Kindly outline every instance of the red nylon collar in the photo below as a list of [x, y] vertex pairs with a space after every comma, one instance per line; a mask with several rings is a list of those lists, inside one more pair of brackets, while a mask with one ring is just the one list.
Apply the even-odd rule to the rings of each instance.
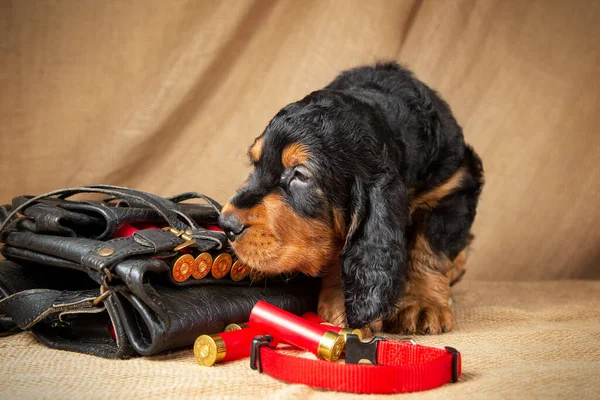
[[461, 357], [459, 352], [452, 348], [441, 349], [423, 346], [404, 341], [400, 342], [384, 340], [379, 340], [374, 345], [378, 365], [346, 364], [302, 358], [284, 354], [265, 346], [267, 342], [256, 342], [255, 347], [256, 356], [252, 357], [251, 365], [255, 368], [257, 361], [259, 370], [277, 379], [292, 383], [304, 384], [309, 386], [344, 392], [382, 394], [412, 392], [433, 389], [451, 381], [455, 382], [461, 374]]

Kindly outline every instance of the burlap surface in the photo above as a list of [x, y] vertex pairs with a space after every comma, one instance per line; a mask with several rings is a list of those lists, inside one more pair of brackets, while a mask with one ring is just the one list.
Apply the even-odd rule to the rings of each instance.
[[[1, 0], [0, 11], [0, 203], [7, 202], [16, 194], [35, 194], [62, 187], [95, 183], [118, 184], [167, 195], [194, 189], [225, 201], [248, 175], [247, 148], [280, 108], [327, 84], [340, 70], [380, 59], [394, 59], [406, 64], [447, 99], [466, 135], [482, 157], [487, 180], [474, 231], [478, 239], [466, 279], [497, 280], [579, 279], [600, 278], [599, 228], [600, 179], [598, 117], [600, 106], [600, 1], [590, 0], [279, 0], [137, 0], [67, 0], [59, 1]], [[490, 259], [502, 268], [487, 268]]]
[[[558, 398], [599, 399], [600, 392], [600, 282], [584, 281], [555, 281], [543, 283], [461, 282], [454, 290], [454, 308], [457, 320], [455, 332], [439, 336], [416, 336], [417, 343], [433, 346], [454, 346], [463, 354], [463, 375], [459, 383], [446, 385], [431, 391], [398, 396], [405, 398], [538, 398], [543, 399]], [[12, 337], [0, 339], [0, 399], [50, 398], [65, 399], [149, 398], [154, 399], [181, 398], [291, 398], [299, 399], [358, 398], [362, 396], [315, 390], [305, 386], [287, 384], [250, 370], [247, 360], [207, 368], [196, 365], [190, 348], [158, 356], [121, 361], [111, 361], [89, 356], [47, 349], [38, 343], [27, 332]]]

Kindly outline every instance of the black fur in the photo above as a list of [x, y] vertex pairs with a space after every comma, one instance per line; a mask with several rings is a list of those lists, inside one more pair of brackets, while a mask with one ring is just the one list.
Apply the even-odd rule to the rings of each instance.
[[[408, 245], [417, 228], [424, 233], [435, 250], [452, 258], [466, 246], [481, 187], [481, 163], [476, 154], [465, 144], [461, 128], [454, 118], [449, 107], [436, 93], [414, 77], [408, 70], [393, 62], [345, 71], [326, 87], [281, 110], [269, 124], [264, 133], [264, 152], [249, 180], [231, 201], [238, 208], [248, 208], [258, 203], [268, 193], [279, 192], [298, 214], [311, 218], [321, 218], [333, 224], [333, 210], [344, 210], [347, 231], [345, 244], [340, 255], [347, 321], [350, 327], [361, 327], [378, 318], [385, 318], [393, 314], [396, 301], [401, 296], [406, 273]], [[409, 216], [410, 193], [414, 197], [438, 186], [451, 176], [463, 165], [467, 166], [469, 173], [460, 190], [443, 199], [435, 209], [418, 211]], [[292, 142], [299, 142], [309, 147], [310, 159], [305, 171], [285, 170], [281, 163], [281, 151]]]

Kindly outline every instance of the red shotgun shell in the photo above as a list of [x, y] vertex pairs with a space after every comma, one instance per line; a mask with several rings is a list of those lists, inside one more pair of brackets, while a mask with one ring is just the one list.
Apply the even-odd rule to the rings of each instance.
[[346, 334], [354, 334], [358, 336], [362, 341], [362, 332], [358, 329], [344, 328], [336, 326], [328, 322], [322, 318], [318, 314], [311, 312], [306, 312], [301, 317], [306, 320], [312, 322], [327, 326], [329, 330], [331, 330], [341, 335], [346, 339]]
[[230, 276], [233, 281], [240, 281], [244, 279], [250, 272], [250, 267], [249, 267], [240, 260], [236, 260], [231, 268], [230, 272]]
[[217, 279], [220, 279], [226, 276], [229, 272], [232, 266], [233, 261], [231, 255], [227, 253], [220, 253], [214, 260], [212, 266], [212, 276]]
[[[247, 323], [231, 323], [226, 326], [223, 332], [227, 332], [245, 329], [251, 329], [255, 331], [255, 335], [268, 335], [268, 332], [263, 332], [256, 329], [252, 326], [251, 327], [249, 322], [245, 322]], [[278, 344], [278, 340], [272, 338], [270, 345], [272, 347], [276, 347]]]
[[114, 238], [126, 237], [130, 237], [131, 236], [136, 232], [142, 229], [159, 229], [158, 227], [150, 225], [144, 225], [138, 228], [128, 224], [123, 224], [116, 230], [114, 234]]
[[210, 335], [202, 335], [197, 338], [194, 345], [194, 353], [197, 363], [203, 366], [211, 366], [216, 363], [236, 360], [248, 357], [250, 356], [252, 341], [256, 336], [261, 334], [257, 330], [250, 328], [246, 328]]
[[308, 321], [321, 324], [327, 324], [333, 326], [333, 325], [329, 323], [317, 314], [313, 312], [307, 312], [301, 315], [302, 318]]
[[181, 256], [176, 259], [172, 266], [172, 275], [174, 280], [178, 282], [183, 282], [187, 280], [192, 274], [192, 270], [194, 263], [194, 257], [189, 254], [186, 254]]
[[196, 280], [202, 279], [208, 275], [211, 271], [213, 263], [213, 259], [211, 254], [207, 252], [203, 252], [195, 258], [194, 264], [192, 268], [192, 275]]
[[249, 327], [248, 323], [231, 323], [226, 326], [224, 330], [226, 332], [232, 331], [245, 329], [249, 328]]
[[335, 361], [339, 358], [345, 347], [345, 341], [344, 337], [332, 331], [330, 326], [327, 326], [308, 321], [304, 319], [261, 300], [253, 307], [250, 317], [250, 326], [261, 332], [265, 332], [272, 336], [276, 339], [313, 353], [322, 359], [330, 361]]

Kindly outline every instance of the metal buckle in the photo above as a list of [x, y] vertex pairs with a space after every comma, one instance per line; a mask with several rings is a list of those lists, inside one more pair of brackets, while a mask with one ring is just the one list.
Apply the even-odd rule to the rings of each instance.
[[445, 346], [445, 350], [446, 350], [452, 354], [452, 382], [454, 383], [458, 381], [458, 369], [459, 353], [456, 349], [451, 347]]
[[100, 302], [104, 300], [111, 294], [112, 294], [112, 289], [108, 288], [108, 289], [104, 286], [100, 286], [100, 295], [95, 298], [92, 302], [92, 306], [97, 306]]
[[113, 276], [109, 269], [105, 267], [106, 268], [102, 268], [102, 272], [106, 275], [103, 278], [102, 284], [100, 286], [100, 295], [93, 299], [92, 305], [97, 306], [101, 302], [105, 300], [111, 293], [112, 295], [112, 290], [108, 284], [113, 281]]
[[262, 367], [260, 349], [261, 348], [269, 345], [273, 339], [270, 335], [263, 335], [254, 337], [252, 342], [250, 362], [250, 366], [253, 371], [258, 369], [259, 373], [262, 373]]
[[417, 344], [417, 342], [413, 339], [409, 337], [405, 337], [407, 338], [402, 338], [398, 340], [401, 342], [409, 342], [414, 346], [418, 345]]
[[362, 342], [358, 336], [354, 334], [346, 334], [345, 364], [358, 364], [360, 360], [365, 359], [369, 361], [374, 365], [378, 365], [377, 358], [377, 350], [378, 342], [387, 340], [382, 337], [375, 337], [367, 342]]
[[175, 235], [177, 237], [181, 238], [185, 240], [185, 242], [178, 245], [172, 250], [177, 251], [185, 248], [195, 244], [196, 240], [191, 236], [189, 236], [193, 233], [189, 230], [179, 230], [168, 226], [163, 228], [163, 230], [168, 231]]
[[103, 278], [103, 280], [101, 286], [108, 288], [109, 286], [108, 284], [112, 282], [113, 276], [109, 269], [106, 267], [101, 270], [105, 275]]

